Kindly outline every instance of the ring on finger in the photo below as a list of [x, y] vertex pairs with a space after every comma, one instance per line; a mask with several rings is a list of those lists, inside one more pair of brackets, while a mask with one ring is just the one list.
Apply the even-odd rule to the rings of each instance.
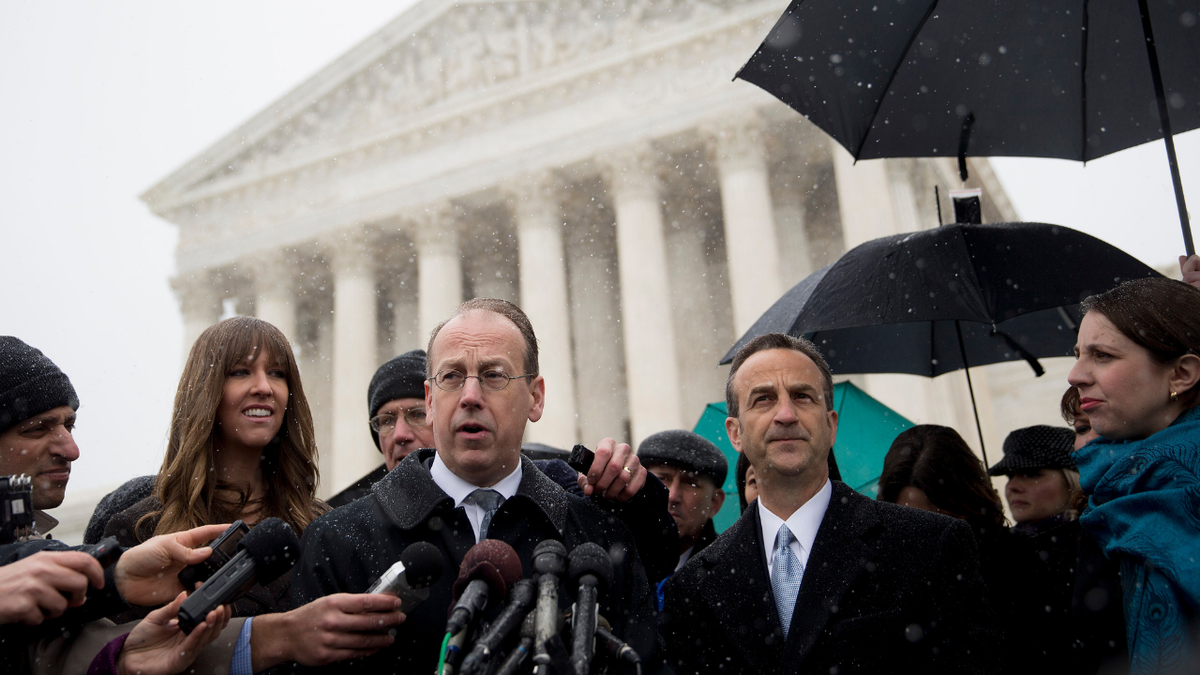
[[624, 468], [623, 466], [623, 471], [630, 475], [631, 477], [633, 474], [633, 472], [630, 467], [626, 466]]

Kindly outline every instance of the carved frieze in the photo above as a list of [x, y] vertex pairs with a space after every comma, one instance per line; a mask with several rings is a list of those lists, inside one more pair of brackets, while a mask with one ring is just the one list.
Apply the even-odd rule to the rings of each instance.
[[385, 123], [449, 101], [465, 100], [524, 77], [590, 59], [615, 46], [626, 49], [688, 21], [716, 18], [740, 3], [735, 0], [528, 0], [503, 3], [463, 3], [454, 7], [415, 34], [395, 46], [375, 62], [279, 126], [265, 138], [209, 176], [213, 178], [241, 172], [275, 157], [294, 155], [334, 138], [365, 136]]

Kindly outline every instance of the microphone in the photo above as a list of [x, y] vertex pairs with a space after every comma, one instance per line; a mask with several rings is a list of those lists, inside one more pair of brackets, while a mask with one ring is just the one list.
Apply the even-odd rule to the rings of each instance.
[[473, 675], [484, 672], [492, 654], [511, 633], [520, 627], [534, 601], [536, 591], [534, 581], [522, 578], [513, 585], [509, 597], [509, 602], [502, 612], [477, 641], [471, 651], [463, 662], [461, 668], [462, 675]]
[[409, 546], [401, 553], [400, 560], [392, 565], [365, 593], [380, 593], [399, 597], [402, 601], [401, 610], [409, 614], [429, 597], [431, 587], [442, 577], [445, 558], [435, 546], [427, 542], [418, 542]]
[[574, 549], [569, 556], [568, 569], [570, 577], [578, 586], [575, 606], [572, 616], [573, 632], [571, 661], [576, 675], [589, 675], [598, 621], [598, 599], [611, 583], [614, 572], [612, 562], [604, 548], [592, 542], [585, 542]]
[[541, 542], [535, 547], [532, 562], [538, 583], [538, 595], [535, 613], [535, 650], [534, 664], [539, 675], [549, 675], [552, 661], [547, 645], [548, 641], [557, 635], [559, 622], [561, 616], [558, 603], [558, 592], [559, 580], [566, 571], [567, 552], [564, 545], [557, 540], [549, 539]]
[[503, 598], [509, 586], [521, 578], [523, 572], [521, 562], [514, 549], [506, 543], [491, 539], [485, 539], [470, 549], [463, 559], [459, 575], [452, 587], [456, 603], [451, 609], [446, 631], [453, 635], [465, 629], [479, 612], [489, 605], [489, 599]]
[[596, 636], [603, 644], [607, 652], [616, 659], [638, 667], [640, 672], [640, 657], [634, 649], [611, 632], [611, 625], [603, 616], [599, 616], [596, 631]]
[[258, 583], [268, 584], [291, 569], [299, 558], [300, 542], [289, 525], [278, 518], [269, 518], [262, 521], [239, 541], [236, 554], [198, 589], [187, 597], [180, 608], [178, 615], [179, 625], [184, 632], [189, 634], [213, 610], [232, 601]]
[[533, 647], [535, 636], [535, 612], [530, 612], [525, 617], [521, 625], [520, 636], [520, 641], [494, 675], [515, 675], [523, 664]]

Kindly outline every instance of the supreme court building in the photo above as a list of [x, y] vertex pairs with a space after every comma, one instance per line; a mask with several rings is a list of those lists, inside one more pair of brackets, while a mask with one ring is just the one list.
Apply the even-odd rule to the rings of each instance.
[[[654, 431], [692, 427], [707, 402], [722, 400], [725, 374], [716, 360], [788, 287], [864, 240], [938, 225], [933, 186], [944, 190], [960, 185], [953, 159], [854, 161], [819, 130], [754, 86], [731, 79], [788, 3], [781, 0], [424, 0], [171, 174], [142, 196], [153, 212], [179, 227], [176, 289], [185, 321], [185, 348], [230, 305], [278, 325], [295, 345], [317, 427], [324, 495], [337, 491], [380, 463], [367, 426], [366, 389], [373, 372], [388, 357], [426, 344], [430, 330], [466, 297], [489, 296], [515, 301], [530, 315], [539, 338], [548, 394], [545, 417], [529, 428], [528, 439], [564, 448], [610, 436], [636, 443]], [[1030, 387], [1039, 387], [1038, 406], [1055, 405], [1066, 385], [1061, 367], [1035, 383], [1024, 363], [974, 374], [993, 462], [1004, 434], [1014, 427], [1055, 420], [1054, 409], [1027, 414]], [[932, 381], [908, 376], [856, 377], [869, 392], [916, 421], [950, 424], [977, 446], [964, 380], [955, 373]], [[984, 188], [984, 222], [1018, 220], [986, 161], [971, 160], [971, 185]]]

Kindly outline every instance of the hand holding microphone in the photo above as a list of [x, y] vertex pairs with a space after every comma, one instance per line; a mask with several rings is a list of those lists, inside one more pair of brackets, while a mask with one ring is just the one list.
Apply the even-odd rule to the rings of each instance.
[[298, 559], [301, 544], [290, 526], [279, 518], [269, 518], [264, 520], [242, 538], [237, 547], [237, 553], [183, 602], [179, 612], [179, 625], [185, 633], [190, 633], [210, 612], [242, 595], [257, 583], [267, 584], [289, 571]]
[[401, 611], [407, 614], [412, 612], [429, 597], [430, 589], [443, 575], [445, 558], [435, 546], [427, 542], [418, 542], [409, 546], [401, 553], [400, 560], [385, 572], [365, 593], [372, 594], [377, 593], [395, 596], [401, 599]]

